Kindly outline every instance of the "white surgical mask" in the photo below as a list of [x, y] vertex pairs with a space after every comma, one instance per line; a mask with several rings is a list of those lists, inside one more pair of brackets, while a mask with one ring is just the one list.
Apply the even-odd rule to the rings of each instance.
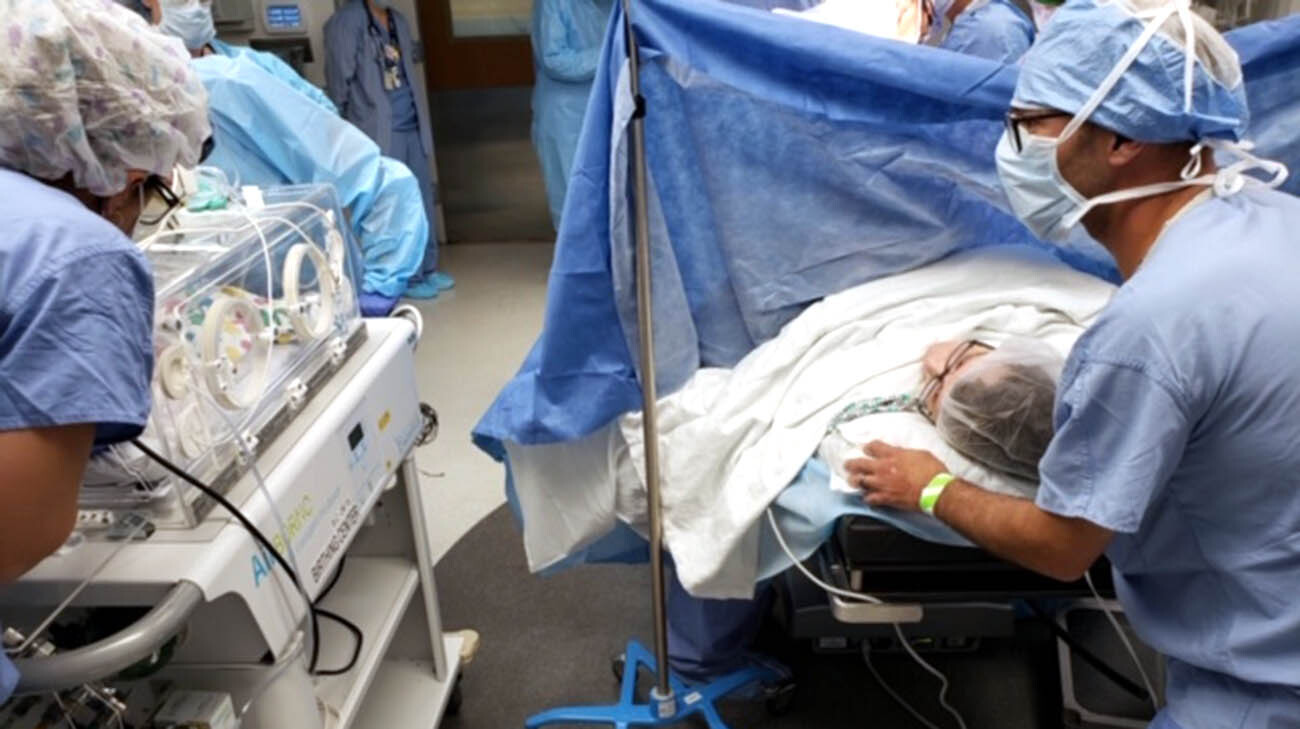
[[1022, 222], [1040, 239], [1052, 242], [1064, 242], [1074, 224], [1068, 222], [1076, 211], [1083, 208], [1088, 202], [1060, 174], [1057, 164], [1057, 140], [1034, 135], [1022, 134], [1023, 141], [1021, 150], [1018, 154], [1011, 143], [1008, 132], [1004, 132], [997, 148], [996, 159], [999, 176], [1013, 211]]
[[[1272, 174], [1272, 179], [1262, 183], [1272, 188], [1281, 185], [1289, 174], [1284, 164], [1250, 155], [1252, 144], [1207, 139], [1191, 147], [1189, 160], [1178, 180], [1119, 190], [1088, 199], [1072, 187], [1061, 174], [1057, 161], [1057, 151], [1061, 144], [1077, 132], [1098, 107], [1164, 22], [1177, 12], [1192, 12], [1183, 5], [1172, 3], [1154, 15], [1143, 33], [1056, 139], [1022, 133], [1023, 143], [1020, 153], [1015, 152], [1006, 131], [999, 144], [996, 156], [999, 175], [1013, 210], [1026, 226], [1040, 238], [1052, 242], [1062, 242], [1087, 213], [1097, 206], [1157, 195], [1192, 186], [1212, 186], [1217, 196], [1237, 194], [1249, 181], [1260, 185], [1261, 180], [1243, 175], [1248, 170], [1258, 169]], [[1211, 174], [1202, 175], [1202, 154], [1206, 147], [1234, 154], [1240, 160]], [[1191, 22], [1184, 18], [1187, 47], [1185, 106], [1191, 107], [1194, 54], [1194, 36]]]
[[190, 0], [180, 4], [163, 4], [161, 28], [170, 34], [180, 38], [188, 49], [196, 51], [206, 46], [216, 38], [216, 32], [210, 2], [202, 0]]

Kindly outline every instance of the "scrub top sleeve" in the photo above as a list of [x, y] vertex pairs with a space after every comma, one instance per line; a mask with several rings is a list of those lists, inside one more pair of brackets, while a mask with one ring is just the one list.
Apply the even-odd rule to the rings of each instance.
[[547, 75], [558, 80], [575, 83], [593, 80], [601, 49], [600, 45], [590, 48], [581, 48], [574, 42], [572, 26], [576, 21], [573, 13], [560, 3], [547, 1], [541, 9], [537, 41], [540, 46], [542, 64]]
[[109, 445], [141, 434], [151, 408], [153, 280], [144, 261], [137, 252], [115, 246], [62, 261], [15, 292], [7, 307], [12, 317], [0, 331], [0, 431], [80, 424], [95, 424], [95, 445]]
[[1172, 389], [1132, 366], [1084, 361], [1062, 380], [1056, 415], [1056, 433], [1040, 464], [1040, 487], [1036, 502], [1041, 509], [1064, 516], [1080, 518], [1116, 532], [1136, 533], [1154, 497], [1165, 486], [1182, 457], [1190, 427], [1186, 412]]
[[338, 114], [346, 116], [348, 89], [357, 72], [358, 58], [361, 40], [356, 33], [364, 33], [364, 28], [352, 28], [345, 18], [336, 14], [325, 25], [326, 46], [325, 61], [326, 92], [337, 108]]

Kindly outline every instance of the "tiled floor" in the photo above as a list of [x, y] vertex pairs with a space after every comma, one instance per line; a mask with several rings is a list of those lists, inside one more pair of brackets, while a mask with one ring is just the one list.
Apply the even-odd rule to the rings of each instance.
[[425, 330], [417, 355], [422, 399], [437, 408], [441, 425], [439, 439], [417, 453], [426, 498], [434, 559], [440, 559], [461, 536], [504, 501], [504, 473], [502, 467], [476, 448], [470, 441], [470, 431], [508, 379], [513, 376], [539, 332], [544, 307], [546, 279], [554, 246], [542, 243], [455, 244], [444, 248], [443, 268], [457, 279], [456, 288], [431, 301], [417, 303], [425, 318]]

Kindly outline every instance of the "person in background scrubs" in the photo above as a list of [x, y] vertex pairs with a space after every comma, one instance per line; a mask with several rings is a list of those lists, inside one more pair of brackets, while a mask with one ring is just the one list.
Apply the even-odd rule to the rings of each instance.
[[210, 2], [203, 0], [146, 0], [162, 29], [182, 40], [194, 58], [193, 67], [207, 90], [216, 146], [209, 164], [231, 173], [241, 184], [274, 185], [328, 182], [336, 187], [343, 207], [349, 210], [354, 235], [360, 247], [362, 263], [360, 305], [364, 316], [382, 316], [388, 314], [402, 295], [410, 295], [410, 281], [421, 273], [430, 229], [418, 178], [401, 162], [382, 156], [377, 145], [357, 128], [340, 117], [332, 102], [275, 55], [216, 42]]
[[181, 39], [196, 57], [213, 53], [232, 58], [244, 56], [267, 72], [333, 113], [337, 113], [336, 107], [320, 88], [309, 82], [275, 54], [229, 44], [218, 40], [211, 8], [211, 0], [127, 0], [131, 2], [142, 1], [148, 9], [148, 16], [165, 31]]
[[[133, 438], [142, 432], [150, 411], [154, 293], [150, 268], [125, 233], [134, 228], [143, 200], [177, 164], [196, 165], [210, 133], [204, 88], [189, 69], [182, 44], [152, 31], [137, 15], [101, 0], [47, 0], [13, 4], [6, 16], [7, 48], [0, 56], [0, 583], [15, 580], [64, 543], [74, 525], [81, 477], [93, 449]], [[9, 697], [18, 678], [11, 664], [0, 653], [0, 703]]]
[[1015, 64], [1033, 43], [1035, 33], [1032, 21], [1010, 0], [933, 0], [932, 18], [924, 40], [928, 44], [1006, 64]]
[[371, 137], [386, 155], [404, 162], [419, 180], [430, 229], [420, 273], [411, 283], [408, 295], [428, 298], [455, 285], [451, 277], [438, 271], [435, 195], [431, 169], [433, 146], [430, 116], [426, 97], [417, 90], [413, 59], [415, 51], [409, 21], [391, 5], [392, 0], [350, 0], [325, 23], [327, 92], [343, 116]]
[[1300, 259], [1296, 249], [1300, 199], [1274, 189], [1286, 179], [1285, 166], [1252, 157], [1240, 143], [1249, 117], [1239, 58], [1226, 41], [1185, 3], [1160, 0], [1072, 0], [1059, 9], [1023, 62], [996, 163], [1012, 209], [1039, 238], [1062, 242], [1079, 223], [1112, 254], [1126, 282], [1072, 351], [1058, 388], [1054, 438], [1039, 465], [1040, 487], [1036, 501], [1011, 499], [950, 477], [933, 454], [874, 443], [845, 467], [871, 504], [929, 512], [990, 552], [1061, 580], [1078, 579], [1104, 551], [1113, 565], [1117, 595], [1138, 635], [1167, 658], [1167, 700], [1152, 725], [1158, 729], [1297, 728], [1300, 724], [1300, 380], [1294, 354], [1300, 349]]
[[533, 116], [531, 134], [541, 167], [553, 226], [558, 229], [586, 107], [614, 0], [535, 0], [533, 7], [531, 39], [536, 77], [532, 100]]

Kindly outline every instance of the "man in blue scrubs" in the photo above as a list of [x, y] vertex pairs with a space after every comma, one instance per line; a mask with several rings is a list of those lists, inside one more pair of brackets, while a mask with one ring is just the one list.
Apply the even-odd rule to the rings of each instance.
[[391, 5], [392, 0], [351, 0], [336, 11], [325, 26], [327, 92], [344, 118], [356, 125], [379, 145], [384, 154], [404, 162], [419, 180], [430, 228], [421, 274], [411, 284], [412, 295], [418, 297], [432, 296], [455, 285], [451, 277], [438, 271], [435, 196], [431, 165], [433, 146], [430, 116], [425, 97], [417, 92], [414, 61], [415, 47], [409, 21]]
[[[141, 433], [151, 408], [153, 280], [147, 265], [125, 233], [134, 227], [143, 196], [178, 164], [197, 165], [209, 130], [204, 89], [188, 67], [181, 43], [153, 32], [135, 13], [97, 0], [49, 0], [15, 4], [7, 15], [9, 47], [0, 57], [0, 582], [17, 579], [63, 543], [75, 522], [78, 487], [92, 449], [129, 439]], [[17, 679], [12, 666], [0, 655], [0, 702], [7, 698]]]
[[[1300, 728], [1300, 370], [1294, 363], [1300, 348], [1300, 200], [1272, 189], [1285, 180], [1285, 167], [1252, 157], [1236, 143], [1247, 129], [1248, 113], [1238, 58], [1222, 37], [1184, 4], [1152, 0], [1073, 0], [1060, 8], [1024, 60], [997, 163], [1011, 206], [1031, 230], [1046, 240], [1063, 240], [1078, 222], [1111, 252], [1126, 281], [1115, 298], [1073, 349], [1058, 389], [1054, 440], [1039, 466], [1041, 484], [1036, 503], [995, 495], [951, 477], [932, 454], [874, 443], [847, 467], [872, 504], [927, 511], [998, 555], [1059, 579], [1076, 580], [1105, 551], [1114, 565], [1116, 588], [1129, 620], [1145, 641], [1168, 657], [1167, 704], [1151, 726], [1161, 729]], [[1196, 58], [1184, 55], [1190, 30]]]
[[1011, 0], [935, 0], [933, 7], [934, 14], [926, 42], [946, 49], [1008, 64], [1016, 63], [1030, 47], [1034, 39], [1034, 24]]

